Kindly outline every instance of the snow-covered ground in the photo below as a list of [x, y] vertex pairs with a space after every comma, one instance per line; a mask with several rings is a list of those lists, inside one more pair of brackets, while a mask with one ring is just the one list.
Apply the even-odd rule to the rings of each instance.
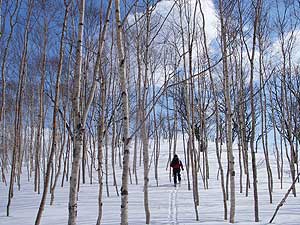
[[[182, 182], [180, 186], [174, 187], [169, 180], [169, 171], [166, 170], [166, 166], [168, 154], [168, 145], [167, 141], [161, 144], [161, 149], [159, 165], [159, 186], [157, 186], [154, 177], [154, 167], [152, 162], [151, 166], [149, 192], [151, 216], [151, 224], [155, 225], [162, 224], [172, 224], [190, 225], [199, 223], [208, 225], [229, 224], [228, 221], [223, 221], [223, 201], [220, 183], [220, 179], [217, 179], [217, 161], [215, 153], [214, 144], [209, 144], [209, 161], [210, 171], [209, 188], [204, 190], [202, 180], [199, 174], [199, 189], [200, 205], [198, 208], [200, 221], [195, 221], [195, 217], [192, 191], [187, 189], [187, 178], [184, 170], [182, 174]], [[241, 225], [256, 224], [267, 224], [274, 212], [277, 205], [284, 195], [291, 183], [291, 180], [288, 173], [284, 173], [284, 180], [283, 189], [280, 189], [280, 183], [277, 177], [275, 166], [275, 159], [273, 154], [270, 155], [272, 161], [274, 182], [273, 204], [269, 204], [269, 198], [267, 182], [267, 173], [265, 167], [263, 154], [257, 153], [258, 171], [259, 205], [259, 214], [260, 222], [254, 223], [253, 189], [251, 188], [249, 193], [249, 197], [245, 197], [245, 193], [239, 193], [239, 181], [238, 152], [235, 152], [236, 188], [236, 223]], [[0, 182], [0, 225], [30, 225], [34, 224], [41, 196], [34, 192], [32, 181], [27, 182], [27, 173], [24, 172], [20, 191], [15, 187], [14, 197], [12, 201], [10, 212], [12, 216], [6, 217], [6, 210], [8, 187]], [[93, 185], [87, 184], [81, 184], [79, 195], [78, 208], [78, 224], [85, 225], [96, 224], [98, 204], [97, 202], [98, 190], [97, 180], [95, 180]], [[44, 225], [67, 224], [68, 214], [68, 197], [69, 189], [67, 184], [61, 189], [59, 181], [56, 192], [54, 205], [49, 206], [50, 196], [49, 194], [41, 223]], [[134, 225], [145, 224], [144, 208], [143, 203], [143, 167], [140, 167], [138, 172], [139, 176], [139, 185], [135, 184], [133, 175], [132, 178], [133, 184], [129, 184], [129, 224]], [[112, 184], [112, 174], [110, 170], [109, 177], [109, 197], [107, 197], [105, 182], [103, 192], [104, 200], [102, 225], [115, 225], [120, 224], [120, 197], [117, 196], [115, 188]], [[275, 218], [274, 224], [289, 224], [300, 225], [300, 198], [290, 196]], [[178, 155], [184, 163], [182, 143], [178, 144]], [[120, 188], [121, 169], [117, 168], [118, 179]], [[226, 153], [224, 152], [222, 157], [225, 161]], [[300, 188], [299, 182], [296, 188]], [[224, 161], [224, 170], [226, 164]]]

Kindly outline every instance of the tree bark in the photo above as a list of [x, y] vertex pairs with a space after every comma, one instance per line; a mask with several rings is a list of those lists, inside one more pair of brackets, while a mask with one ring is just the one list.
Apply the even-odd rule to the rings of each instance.
[[[214, 103], [215, 114], [216, 130], [215, 144], [216, 146], [216, 152], [221, 179], [221, 184], [223, 196], [224, 217], [224, 220], [227, 220], [227, 206], [226, 195], [224, 179], [224, 174], [221, 159], [219, 147], [219, 138], [220, 140], [219, 131], [220, 127], [219, 122], [220, 124], [218, 102], [216, 91], [215, 88], [215, 84], [212, 73], [211, 69], [209, 69], [209, 76], [211, 84], [211, 89], [213, 93]], [[199, 5], [200, 11], [202, 18], [203, 24], [202, 33], [203, 31], [204, 47], [205, 53], [208, 63], [208, 67], [210, 68], [211, 66], [208, 48], [208, 46], [205, 29], [206, 27], [205, 19], [202, 7], [201, 1], [199, 1]]]
[[[95, 80], [99, 73], [99, 79], [101, 83], [101, 104], [102, 108], [101, 113], [99, 116], [98, 139], [98, 181], [99, 185], [98, 196], [98, 212], [97, 225], [101, 225], [102, 213], [102, 209], [103, 201], [102, 203], [103, 181], [103, 173], [102, 169], [103, 161], [102, 163], [103, 157], [103, 144], [105, 124], [105, 114], [106, 92], [106, 88], [105, 79], [100, 68], [101, 64], [101, 59], [104, 45], [105, 41], [107, 28], [109, 24], [110, 14], [111, 14], [112, 0], [109, 0], [108, 5], [106, 11], [105, 20], [104, 22], [103, 29], [99, 34], [99, 44], [96, 62], [94, 70], [94, 81], [93, 85], [97, 85], [96, 84]], [[106, 152], [108, 151], [106, 148]], [[91, 104], [91, 100], [90, 103], [88, 104]]]
[[69, 5], [65, 5], [65, 12], [64, 19], [61, 36], [60, 43], [59, 61], [57, 75], [56, 79], [55, 94], [54, 107], [53, 111], [52, 138], [52, 145], [49, 158], [48, 160], [46, 174], [44, 182], [44, 188], [43, 192], [42, 197], [38, 211], [35, 222], [35, 225], [39, 225], [41, 221], [42, 215], [46, 201], [49, 185], [51, 169], [53, 165], [53, 158], [56, 151], [57, 141], [57, 117], [59, 105], [60, 89], [60, 80], [62, 72], [63, 61], [64, 49], [64, 44], [63, 44], [65, 32], [67, 25], [67, 21], [68, 15]]
[[122, 138], [124, 151], [123, 158], [122, 182], [121, 191], [121, 225], [128, 225], [128, 182], [129, 160], [130, 153], [129, 146], [130, 141], [129, 136], [129, 102], [127, 82], [128, 82], [127, 78], [126, 69], [126, 60], [124, 52], [123, 41], [123, 37], [122, 24], [120, 14], [120, 4], [119, 0], [115, 0], [115, 15], [117, 31], [117, 46], [118, 50], [119, 70], [120, 85], [122, 102], [122, 117], [123, 127]]
[[68, 225], [76, 225], [77, 217], [77, 203], [78, 191], [79, 169], [82, 155], [82, 151], [83, 137], [85, 130], [85, 125], [82, 120], [83, 116], [80, 110], [80, 100], [82, 69], [82, 45], [84, 24], [85, 4], [85, 0], [81, 0], [79, 3], [79, 15], [78, 32], [78, 36], [76, 50], [76, 56], [74, 78], [73, 100], [72, 107], [73, 105], [74, 125], [74, 129], [73, 133], [74, 137], [73, 150], [73, 159], [71, 173], [70, 182], [69, 199], [69, 203], [68, 207], [69, 211], [68, 221]]
[[226, 144], [228, 156], [228, 167], [230, 186], [230, 213], [229, 222], [234, 224], [235, 220], [235, 174], [234, 165], [235, 161], [233, 153], [232, 144], [232, 118], [233, 116], [231, 108], [230, 88], [231, 88], [228, 69], [227, 57], [228, 33], [225, 16], [227, 11], [225, 10], [223, 1], [219, 0], [219, 8], [221, 27], [221, 41], [223, 60], [223, 70], [225, 94], [225, 104], [226, 110], [225, 114], [226, 138]]
[[[9, 212], [10, 208], [11, 200], [13, 197], [13, 190], [14, 182], [16, 174], [16, 170], [20, 172], [21, 165], [19, 165], [20, 161], [21, 150], [22, 124], [22, 107], [23, 103], [22, 102], [24, 94], [24, 90], [26, 71], [25, 67], [28, 51], [28, 40], [30, 21], [31, 16], [33, 9], [33, 1], [29, 1], [26, 15], [26, 19], [24, 32], [23, 39], [23, 45], [19, 70], [19, 76], [17, 93], [16, 97], [15, 112], [15, 119], [14, 123], [15, 126], [14, 131], [15, 131], [14, 135], [13, 156], [11, 169], [11, 173], [9, 189], [8, 197], [7, 210], [7, 216], [9, 216]], [[19, 190], [20, 188], [20, 182], [19, 184]]]

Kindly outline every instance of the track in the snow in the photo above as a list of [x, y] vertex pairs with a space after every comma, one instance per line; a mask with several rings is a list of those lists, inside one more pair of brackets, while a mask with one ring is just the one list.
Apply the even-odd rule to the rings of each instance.
[[177, 212], [178, 208], [177, 203], [177, 196], [178, 186], [173, 189], [175, 190], [170, 191], [169, 198], [169, 223], [172, 225], [178, 225], [179, 223], [178, 224]]

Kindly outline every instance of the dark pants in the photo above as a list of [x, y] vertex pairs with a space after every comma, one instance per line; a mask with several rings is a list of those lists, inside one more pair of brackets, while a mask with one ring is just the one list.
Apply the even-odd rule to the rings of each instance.
[[177, 178], [178, 176], [178, 180], [180, 184], [181, 180], [180, 168], [176, 168], [174, 169], [173, 170], [174, 184], [178, 183], [177, 182]]

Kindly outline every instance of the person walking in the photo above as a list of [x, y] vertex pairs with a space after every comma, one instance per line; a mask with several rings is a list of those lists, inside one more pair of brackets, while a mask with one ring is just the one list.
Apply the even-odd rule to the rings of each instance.
[[174, 168], [173, 169], [174, 185], [175, 187], [177, 183], [177, 177], [178, 179], [179, 184], [181, 181], [181, 176], [180, 172], [184, 170], [183, 165], [181, 161], [178, 157], [178, 155], [174, 154], [174, 156], [171, 162], [170, 167]]

